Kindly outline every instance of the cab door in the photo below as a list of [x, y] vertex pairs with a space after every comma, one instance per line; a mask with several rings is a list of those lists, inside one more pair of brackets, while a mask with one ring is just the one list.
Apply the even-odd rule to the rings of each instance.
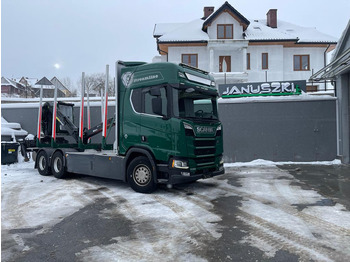
[[171, 118], [169, 118], [168, 98], [166, 86], [154, 86], [152, 87], [143, 88], [142, 93], [142, 102], [141, 127], [140, 134], [141, 144], [151, 150], [158, 161], [159, 160], [168, 161], [169, 156], [173, 150], [173, 145], [172, 141], [173, 135], [171, 122]]

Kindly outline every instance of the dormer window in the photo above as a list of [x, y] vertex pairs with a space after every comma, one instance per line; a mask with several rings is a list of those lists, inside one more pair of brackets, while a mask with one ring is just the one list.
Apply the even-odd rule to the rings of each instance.
[[217, 27], [217, 39], [233, 39], [233, 24], [218, 24]]

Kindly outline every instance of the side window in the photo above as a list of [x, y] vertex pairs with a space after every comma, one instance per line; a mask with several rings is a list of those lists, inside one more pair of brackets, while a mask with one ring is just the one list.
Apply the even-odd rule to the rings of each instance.
[[152, 105], [152, 99], [157, 97], [152, 96], [149, 91], [144, 94], [144, 109], [143, 113], [149, 114], [153, 114]]
[[[162, 115], [166, 116], [167, 114], [167, 101], [166, 88], [164, 87], [159, 88], [159, 92], [154, 92], [150, 90], [158, 88], [156, 87], [151, 88], [147, 87], [148, 88], [144, 88], [134, 89], [132, 92], [131, 99], [132, 105], [134, 109], [137, 113], [143, 113], [152, 115], [156, 115], [157, 114], [153, 111], [153, 107], [152, 103], [153, 99], [155, 99], [155, 103], [161, 103]], [[160, 98], [157, 100], [158, 96]]]
[[142, 106], [141, 99], [142, 89], [134, 89], [132, 92], [131, 100], [132, 104], [133, 107], [136, 112], [141, 113], [142, 113]]
[[[157, 115], [157, 114], [154, 110], [153, 103], [158, 103], [158, 106], [161, 106], [161, 115], [167, 116], [167, 99], [166, 88], [164, 87], [158, 88], [160, 87], [153, 87], [151, 88], [144, 88], [142, 91], [142, 99], [141, 97], [142, 103], [142, 108], [141, 112], [147, 114], [153, 115]], [[158, 92], [151, 91], [156, 89], [159, 88], [159, 92], [157, 91]]]

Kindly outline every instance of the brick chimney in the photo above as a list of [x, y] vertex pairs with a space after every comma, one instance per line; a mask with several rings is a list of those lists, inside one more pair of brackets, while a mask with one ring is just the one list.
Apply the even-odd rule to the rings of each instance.
[[267, 15], [267, 26], [271, 27], [272, 28], [277, 28], [277, 9], [270, 9], [266, 15]]
[[202, 19], [204, 20], [210, 16], [214, 11], [214, 7], [204, 7], [204, 17]]

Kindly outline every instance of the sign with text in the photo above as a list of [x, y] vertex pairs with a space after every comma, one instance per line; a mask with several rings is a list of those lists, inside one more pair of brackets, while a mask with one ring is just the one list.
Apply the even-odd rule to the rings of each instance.
[[306, 91], [306, 80], [294, 80], [292, 81], [285, 81], [263, 82], [242, 83], [232, 84], [223, 84], [219, 85], [219, 93], [222, 98], [249, 97], [256, 96], [270, 96], [293, 95], [297, 95], [301, 94], [301, 91]]

